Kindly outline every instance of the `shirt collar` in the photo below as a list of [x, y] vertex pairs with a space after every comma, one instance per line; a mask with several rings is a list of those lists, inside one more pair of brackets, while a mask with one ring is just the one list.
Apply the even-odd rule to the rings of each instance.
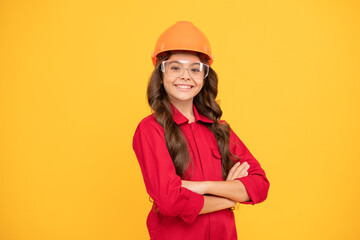
[[[172, 113], [174, 121], [179, 125], [185, 123], [187, 123], [189, 120], [174, 106], [171, 102], [170, 104], [172, 109]], [[193, 110], [195, 118], [195, 122], [201, 121], [204, 122], [208, 123], [212, 123], [214, 122], [205, 116], [200, 114], [199, 114], [194, 104], [193, 105]]]

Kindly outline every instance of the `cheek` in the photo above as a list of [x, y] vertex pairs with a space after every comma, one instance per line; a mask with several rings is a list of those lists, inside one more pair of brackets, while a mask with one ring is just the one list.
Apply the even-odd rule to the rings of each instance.
[[197, 83], [197, 88], [195, 94], [196, 92], [196, 95], [201, 91], [204, 86], [203, 83]]
[[164, 78], [163, 79], [163, 85], [165, 89], [167, 92], [171, 89], [173, 84], [172, 81], [168, 80], [170, 79]]
[[163, 79], [163, 84], [166, 85], [171, 85], [173, 81], [169, 78], [165, 76], [163, 76], [162, 81]]
[[166, 79], [163, 80], [163, 85], [166, 86], [171, 84], [171, 82]]
[[204, 84], [204, 83], [203, 79], [202, 81], [197, 81], [196, 83], [199, 88], [202, 88]]

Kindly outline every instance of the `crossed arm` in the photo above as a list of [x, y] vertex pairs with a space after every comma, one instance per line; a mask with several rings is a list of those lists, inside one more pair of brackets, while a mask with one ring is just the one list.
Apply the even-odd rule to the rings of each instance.
[[245, 202], [250, 200], [250, 199], [245, 187], [241, 181], [235, 179], [247, 176], [248, 174], [247, 170], [251, 167], [245, 162], [241, 164], [238, 162], [231, 168], [227, 177], [226, 181], [182, 181], [182, 187], [186, 188], [196, 193], [204, 195], [204, 205], [199, 214], [203, 214], [220, 210], [233, 207], [235, 206], [237, 202]]

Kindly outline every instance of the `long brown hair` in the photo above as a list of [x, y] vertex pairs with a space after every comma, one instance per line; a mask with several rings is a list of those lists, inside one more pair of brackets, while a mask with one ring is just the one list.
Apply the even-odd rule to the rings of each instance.
[[[164, 129], [167, 148], [173, 161], [177, 175], [183, 178], [188, 167], [191, 162], [191, 158], [187, 146], [185, 138], [180, 128], [173, 119], [172, 114], [171, 105], [164, 87], [162, 83], [163, 75], [160, 69], [161, 62], [168, 59], [172, 54], [169, 53], [158, 60], [149, 79], [147, 90], [147, 99], [157, 121]], [[194, 97], [193, 102], [198, 112], [213, 121], [213, 123], [206, 123], [206, 125], [216, 138], [218, 147], [222, 158], [222, 176], [224, 180], [227, 178], [228, 172], [234, 163], [230, 156], [236, 159], [240, 159], [236, 155], [232, 154], [229, 149], [230, 127], [226, 122], [219, 122], [222, 115], [222, 110], [215, 100], [218, 92], [218, 78], [216, 72], [210, 67], [208, 76], [204, 80], [204, 84], [200, 92]], [[207, 63], [207, 60], [199, 56], [201, 61]]]

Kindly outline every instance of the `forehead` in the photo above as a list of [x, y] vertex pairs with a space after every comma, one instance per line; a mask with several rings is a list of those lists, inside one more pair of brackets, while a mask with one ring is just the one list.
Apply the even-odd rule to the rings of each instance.
[[188, 53], [173, 53], [168, 60], [185, 60], [195, 62], [200, 61], [200, 59], [196, 54]]

